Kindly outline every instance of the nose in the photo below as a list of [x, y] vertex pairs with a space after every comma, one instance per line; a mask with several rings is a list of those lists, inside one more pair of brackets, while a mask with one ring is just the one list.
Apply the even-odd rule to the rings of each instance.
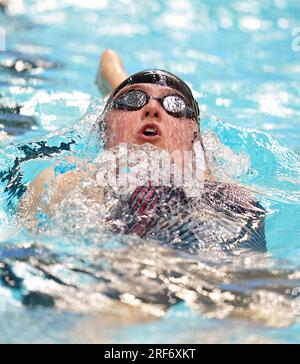
[[142, 120], [146, 120], [147, 119], [149, 120], [154, 119], [158, 121], [162, 119], [163, 113], [160, 103], [156, 100], [151, 99], [142, 109], [142, 114], [141, 116]]

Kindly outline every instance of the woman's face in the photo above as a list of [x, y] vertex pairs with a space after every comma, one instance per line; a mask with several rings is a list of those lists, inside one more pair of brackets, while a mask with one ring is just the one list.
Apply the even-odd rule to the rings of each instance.
[[[135, 111], [127, 111], [112, 109], [106, 113], [106, 123], [107, 127], [106, 136], [106, 144], [109, 149], [121, 143], [140, 144], [148, 143], [171, 152], [178, 150], [181, 151], [188, 151], [192, 150], [195, 133], [200, 137], [197, 123], [194, 120], [186, 118], [178, 118], [168, 114], [157, 100], [150, 99], [150, 101], [140, 109]], [[168, 87], [161, 86], [150, 84], [137, 84], [124, 87], [114, 98], [128, 90], [135, 89], [145, 91], [149, 96], [156, 97], [160, 97], [177, 94], [182, 96], [180, 93]]]

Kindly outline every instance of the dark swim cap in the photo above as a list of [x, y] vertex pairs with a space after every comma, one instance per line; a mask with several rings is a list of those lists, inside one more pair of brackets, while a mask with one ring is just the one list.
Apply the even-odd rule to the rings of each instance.
[[183, 95], [186, 101], [191, 108], [195, 113], [196, 121], [199, 117], [199, 109], [197, 101], [195, 100], [189, 87], [185, 82], [173, 74], [167, 71], [156, 69], [151, 69], [136, 73], [132, 75], [123, 81], [113, 92], [109, 98], [107, 104], [111, 104], [110, 103], [118, 92], [125, 87], [130, 85], [147, 83], [151, 84], [155, 84], [168, 87], [178, 91]]

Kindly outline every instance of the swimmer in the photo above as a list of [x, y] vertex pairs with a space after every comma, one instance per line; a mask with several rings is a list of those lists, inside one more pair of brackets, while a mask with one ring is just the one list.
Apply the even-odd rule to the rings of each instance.
[[[165, 244], [194, 253], [206, 249], [218, 249], [229, 251], [238, 248], [266, 251], [264, 230], [265, 211], [256, 200], [247, 190], [237, 185], [216, 181], [208, 165], [199, 125], [199, 109], [190, 89], [184, 81], [169, 72], [155, 69], [140, 72], [128, 77], [118, 55], [109, 49], [102, 54], [97, 80], [98, 85], [103, 93], [110, 93], [103, 114], [105, 137], [105, 146], [107, 150], [113, 150], [121, 144], [136, 146], [150, 145], [154, 148], [171, 153], [178, 151], [191, 153], [193, 169], [195, 165], [195, 145], [200, 146], [204, 162], [203, 187], [197, 197], [190, 196], [181, 186], [165, 185], [158, 186], [148, 183], [138, 186], [125, 197], [111, 213], [110, 220], [124, 222], [120, 231], [120, 224], [110, 225], [112, 230], [127, 234], [136, 234], [144, 238], [155, 239]], [[20, 204], [20, 213], [32, 222], [37, 212], [42, 212], [52, 217], [57, 207], [67, 194], [86, 178], [87, 173], [97, 175], [97, 168], [94, 164], [84, 166], [58, 175], [54, 166], [46, 169], [30, 184]], [[100, 201], [105, 197], [96, 186], [87, 193]], [[50, 201], [43, 197], [50, 185], [52, 189]]]

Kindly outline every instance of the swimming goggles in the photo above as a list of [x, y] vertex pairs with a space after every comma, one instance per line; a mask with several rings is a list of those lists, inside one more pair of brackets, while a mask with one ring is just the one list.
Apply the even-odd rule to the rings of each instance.
[[196, 116], [193, 110], [187, 104], [183, 97], [179, 95], [175, 94], [168, 95], [161, 97], [155, 97], [149, 96], [146, 92], [142, 90], [138, 90], [134, 89], [123, 93], [112, 101], [112, 107], [119, 110], [128, 111], [135, 111], [140, 109], [146, 105], [151, 99], [158, 101], [167, 113], [174, 117], [181, 118], [195, 119]]
[[[197, 101], [194, 98], [190, 88], [185, 82], [175, 75], [167, 71], [156, 69], [152, 69], [148, 70], [145, 70], [132, 75], [126, 79], [113, 91], [108, 100], [107, 105], [108, 106], [113, 104], [115, 97], [121, 90], [127, 86], [135, 84], [154, 84], [170, 88], [178, 92], [183, 96], [182, 101], [178, 101], [178, 105], [174, 105], [174, 98], [163, 98], [162, 105], [167, 112], [180, 115], [181, 112], [186, 113], [186, 117], [191, 117], [198, 121], [199, 117], [199, 109]], [[133, 102], [138, 106], [137, 109], [141, 108], [142, 102], [148, 103], [150, 99], [147, 99], [147, 96], [142, 96], [140, 101], [139, 99]], [[126, 105], [129, 103], [129, 107], [134, 106], [130, 103], [133, 101], [121, 100], [125, 101]], [[185, 112], [182, 106], [181, 107], [183, 101], [186, 105]], [[118, 107], [124, 107], [125, 111], [125, 106], [124, 105]], [[136, 99], [135, 95], [132, 99]]]

